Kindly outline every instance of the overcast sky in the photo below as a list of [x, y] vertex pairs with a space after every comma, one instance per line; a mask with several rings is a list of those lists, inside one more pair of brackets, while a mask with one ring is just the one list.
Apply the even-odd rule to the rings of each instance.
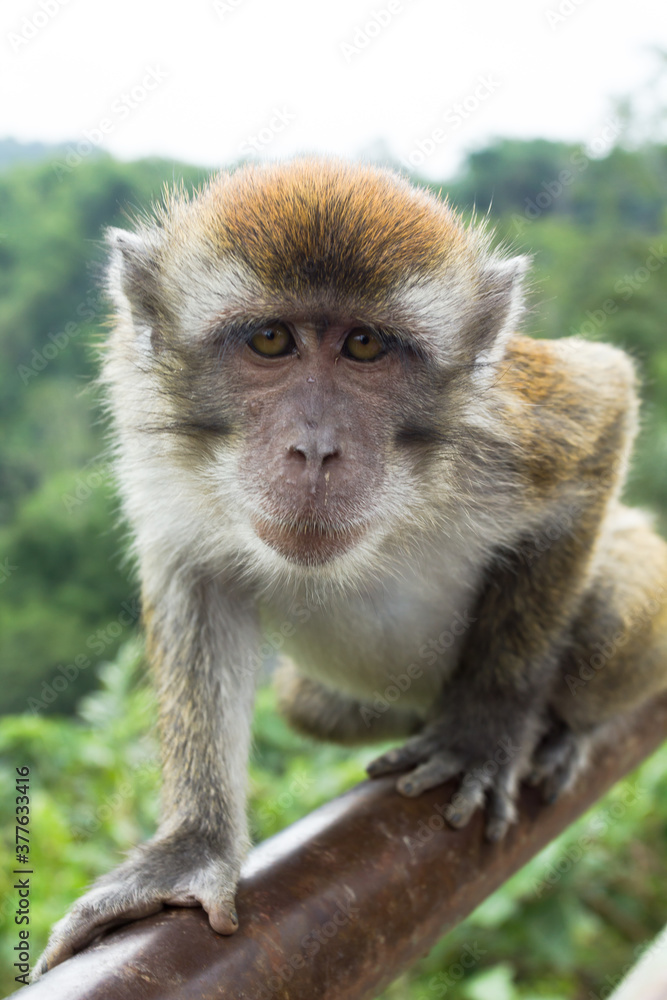
[[433, 178], [450, 175], [465, 152], [499, 136], [559, 138], [593, 143], [608, 130], [614, 100], [645, 83], [655, 65], [650, 47], [667, 47], [667, 17], [661, 0], [471, 0], [457, 3], [440, 0], [330, 0], [199, 0], [177, 3], [166, 0], [118, 0], [104, 4], [81, 0], [4, 0], [0, 14], [0, 137], [70, 143], [85, 152], [89, 140], [122, 159], [156, 155], [213, 166], [247, 155], [282, 157], [302, 151], [334, 152], [348, 156], [374, 155], [384, 148], [395, 158]]

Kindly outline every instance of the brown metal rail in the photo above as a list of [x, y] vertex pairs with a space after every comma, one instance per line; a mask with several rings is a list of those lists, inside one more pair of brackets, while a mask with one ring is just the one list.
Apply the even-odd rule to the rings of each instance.
[[441, 811], [453, 792], [451, 783], [413, 800], [398, 796], [390, 779], [367, 781], [255, 848], [246, 863], [238, 897], [239, 931], [232, 937], [219, 937], [209, 927], [201, 910], [171, 909], [113, 931], [20, 993], [22, 1000], [252, 1000], [370, 1000], [540, 850], [593, 804], [608, 788], [650, 754], [667, 735], [667, 696], [639, 711], [622, 735], [600, 749], [588, 774], [571, 793], [552, 806], [544, 807], [535, 789], [523, 788], [519, 822], [500, 845], [485, 843], [479, 814], [464, 831], [452, 831], [442, 820]]

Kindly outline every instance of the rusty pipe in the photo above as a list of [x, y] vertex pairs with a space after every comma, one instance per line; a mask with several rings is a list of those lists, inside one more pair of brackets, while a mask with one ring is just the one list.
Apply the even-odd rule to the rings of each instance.
[[412, 800], [397, 795], [389, 778], [365, 782], [253, 849], [244, 868], [237, 901], [240, 929], [232, 938], [214, 934], [201, 910], [169, 908], [157, 915], [117, 928], [22, 991], [21, 1000], [347, 1000], [371, 999], [564, 829], [591, 806], [607, 789], [651, 753], [667, 735], [667, 696], [644, 706], [613, 741], [599, 746], [591, 766], [576, 788], [553, 805], [544, 806], [536, 789], [522, 788], [519, 821], [500, 845], [485, 842], [481, 815], [475, 815], [468, 828], [458, 831], [448, 828], [440, 816], [455, 787], [450, 783]]

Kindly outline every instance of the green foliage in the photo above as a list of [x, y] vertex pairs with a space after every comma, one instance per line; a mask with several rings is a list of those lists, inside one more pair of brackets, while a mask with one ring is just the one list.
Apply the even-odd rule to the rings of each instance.
[[[122, 560], [124, 538], [115, 529], [116, 509], [104, 447], [99, 402], [90, 384], [96, 370], [95, 349], [107, 312], [100, 286], [101, 239], [104, 226], [126, 224], [127, 213], [160, 198], [162, 186], [177, 180], [173, 165], [150, 160], [128, 165], [97, 156], [66, 173], [46, 161], [10, 168], [0, 175], [0, 420], [6, 427], [0, 447], [0, 660], [6, 684], [3, 711], [71, 712], [78, 697], [95, 684], [93, 666], [115, 651], [127, 628], [117, 626], [125, 604], [136, 602], [136, 584]], [[64, 671], [73, 674], [73, 660], [87, 663], [54, 699], [48, 690]], [[179, 173], [189, 185], [200, 183], [206, 174], [190, 166]]]
[[[44, 943], [50, 926], [93, 878], [118, 860], [118, 852], [147, 837], [153, 830], [157, 814], [156, 793], [160, 766], [155, 741], [150, 737], [153, 694], [137, 680], [138, 649], [136, 643], [126, 646], [116, 662], [101, 667], [98, 692], [82, 700], [77, 718], [71, 720], [33, 715], [6, 716], [0, 729], [0, 783], [2, 807], [1, 825], [5, 859], [13, 861], [15, 768], [30, 767], [30, 867], [35, 873], [31, 880], [30, 942], [34, 957]], [[18, 894], [12, 887], [14, 879], [8, 862], [0, 873], [0, 900], [2, 927], [2, 985], [7, 990], [13, 985], [13, 975], [9, 975], [18, 928], [13, 923]]]

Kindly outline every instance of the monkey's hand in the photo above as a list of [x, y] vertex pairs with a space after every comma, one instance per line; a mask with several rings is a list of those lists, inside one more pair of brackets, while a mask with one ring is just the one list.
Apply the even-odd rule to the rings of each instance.
[[528, 779], [531, 785], [541, 785], [544, 800], [548, 803], [554, 802], [562, 793], [567, 791], [572, 787], [587, 764], [593, 740], [592, 733], [575, 733], [564, 723], [559, 721], [553, 723], [542, 738], [533, 755], [530, 773]]
[[[397, 791], [408, 797], [414, 797], [458, 775], [462, 775], [462, 780], [444, 815], [450, 825], [457, 828], [466, 826], [475, 811], [486, 803], [486, 838], [492, 841], [501, 840], [517, 817], [516, 800], [520, 780], [525, 771], [534, 740], [529, 734], [530, 728], [515, 717], [514, 724], [494, 733], [494, 725], [465, 727], [465, 714], [455, 719], [453, 712], [447, 712], [444, 716], [428, 724], [421, 733], [409, 739], [401, 748], [393, 749], [370, 763], [366, 770], [371, 778], [400, 771], [408, 771], [397, 780]], [[476, 739], [457, 738], [457, 734], [465, 733], [467, 728], [477, 734]]]
[[33, 980], [82, 949], [102, 933], [114, 927], [158, 912], [166, 905], [191, 907], [201, 905], [207, 911], [211, 927], [220, 934], [233, 934], [239, 925], [233, 901], [240, 868], [240, 857], [211, 846], [195, 835], [154, 839], [136, 849], [123, 864], [97, 880], [89, 891], [76, 902], [65, 916], [54, 926], [47, 946], [33, 971]]

